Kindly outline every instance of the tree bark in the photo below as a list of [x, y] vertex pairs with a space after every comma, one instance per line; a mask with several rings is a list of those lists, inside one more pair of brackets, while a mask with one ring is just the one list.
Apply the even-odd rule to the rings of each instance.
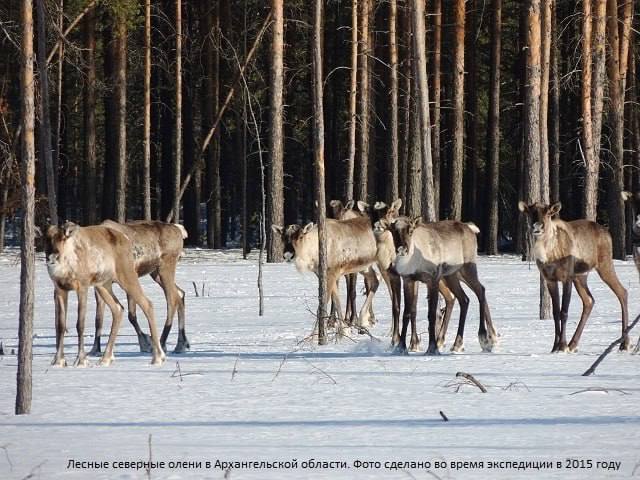
[[541, 31], [542, 35], [541, 50], [541, 74], [540, 97], [540, 151], [541, 181], [541, 201], [548, 204], [550, 199], [549, 170], [549, 148], [548, 121], [549, 99], [550, 57], [552, 37], [551, 36], [551, 9], [552, 0], [542, 0], [541, 5]]
[[86, 66], [85, 75], [86, 75], [84, 93], [84, 158], [85, 176], [83, 184], [84, 210], [84, 221], [86, 225], [92, 225], [98, 223], [97, 206], [97, 173], [96, 136], [96, 116], [95, 112], [96, 104], [96, 27], [95, 6], [86, 15], [84, 23], [84, 61]]
[[541, 35], [540, 10], [540, 0], [528, 0], [526, 46], [527, 44], [526, 61], [526, 75], [524, 125], [523, 149], [524, 157], [524, 185], [525, 201], [530, 204], [541, 200], [540, 157], [540, 92], [541, 70], [540, 57]]
[[434, 208], [437, 219], [439, 217], [440, 211], [441, 157], [440, 149], [441, 145], [440, 137], [441, 125], [441, 59], [442, 37], [442, 0], [433, 0], [434, 9], [433, 13], [434, 17], [433, 50], [433, 111], [432, 130], [433, 134], [432, 145], [434, 187]]
[[389, 45], [390, 67], [390, 142], [390, 152], [387, 181], [388, 183], [386, 198], [389, 204], [399, 197], [398, 171], [399, 153], [398, 100], [398, 60], [397, 37], [396, 27], [397, 23], [397, 0], [390, 0], [389, 23]]
[[52, 224], [57, 225], [58, 221], [56, 180], [55, 167], [52, 155], [51, 130], [49, 96], [49, 86], [46, 59], [46, 24], [44, 0], [37, 0], [38, 46], [37, 59], [38, 67], [40, 100], [39, 104], [40, 130], [39, 141], [41, 154], [44, 159], [46, 175], [46, 179], [48, 203], [48, 213]]
[[120, 15], [117, 22], [117, 51], [116, 84], [117, 130], [117, 152], [118, 162], [117, 164], [115, 205], [116, 209], [115, 213], [117, 222], [126, 222], [127, 159], [126, 141], [127, 130], [126, 126], [127, 116], [126, 100], [127, 85], [126, 81], [127, 69], [127, 20], [124, 15]]
[[488, 234], [486, 247], [488, 254], [493, 255], [498, 254], [499, 216], [500, 138], [500, 92], [501, 40], [501, 24], [502, 0], [492, 0], [492, 13], [490, 37], [491, 50], [490, 55], [490, 81], [488, 127], [487, 133], [488, 139], [488, 157], [490, 190], [489, 195]]
[[344, 196], [346, 200], [350, 200], [354, 198], [354, 179], [356, 148], [357, 116], [357, 83], [358, 61], [358, 0], [352, 0], [351, 13], [352, 24], [351, 25], [351, 64], [350, 79], [349, 102], [349, 146], [346, 170]]
[[423, 0], [412, 0], [412, 12], [414, 59], [416, 78], [418, 108], [420, 120], [419, 128], [421, 144], [422, 172], [422, 192], [421, 207], [422, 215], [429, 223], [437, 220], [434, 204], [433, 181], [433, 172], [431, 152], [431, 135], [430, 128], [428, 83], [426, 65], [425, 13]]
[[[420, 119], [418, 101], [417, 95], [412, 95], [410, 106], [411, 107], [409, 123], [409, 149], [407, 161], [406, 214], [412, 218], [422, 215], [422, 190], [424, 186], [422, 183], [422, 144], [420, 134], [421, 130], [420, 125]], [[417, 92], [417, 76], [415, 70], [415, 62], [412, 62], [413, 69], [411, 77], [412, 83], [411, 92]]]
[[270, 85], [270, 165], [267, 171], [268, 185], [268, 196], [267, 227], [268, 237], [267, 262], [280, 262], [283, 255], [283, 247], [281, 237], [273, 233], [271, 225], [283, 225], [284, 221], [283, 153], [283, 118], [284, 114], [283, 103], [284, 69], [283, 57], [284, 49], [284, 23], [283, 0], [272, 0], [272, 9], [274, 21], [272, 33]]
[[22, 0], [22, 53], [21, 58], [22, 142], [22, 190], [21, 199], [24, 210], [22, 226], [20, 292], [18, 346], [17, 388], [15, 407], [15, 414], [29, 414], [31, 410], [32, 390], [32, 346], [35, 266], [35, 231], [34, 212], [35, 194], [35, 141], [34, 134], [35, 112], [34, 106], [33, 43], [32, 0]]
[[451, 189], [451, 219], [460, 220], [462, 216], [462, 190], [464, 155], [464, 65], [465, 11], [465, 0], [455, 0], [454, 11], [454, 24], [455, 32], [454, 41], [453, 92], [453, 119], [452, 142]]
[[325, 176], [324, 163], [324, 131], [323, 108], [323, 84], [322, 61], [322, 0], [315, 0], [314, 16], [313, 51], [313, 93], [314, 115], [314, 136], [315, 190], [315, 196], [317, 204], [316, 216], [317, 220], [318, 234], [319, 263], [318, 267], [319, 289], [319, 302], [317, 315], [318, 323], [318, 342], [320, 346], [326, 344], [325, 319], [327, 315], [326, 308], [328, 300], [327, 269], [327, 244], [325, 218], [326, 220], [326, 205], [324, 180]]
[[481, 200], [478, 189], [478, 183], [480, 172], [479, 147], [480, 121], [478, 98], [479, 83], [478, 66], [478, 46], [479, 26], [477, 18], [478, 0], [471, 0], [470, 7], [467, 11], [469, 31], [465, 40], [467, 48], [468, 72], [466, 79], [467, 85], [466, 92], [468, 104], [467, 108], [468, 114], [466, 125], [467, 151], [467, 158], [464, 187], [466, 192], [463, 198], [463, 209], [464, 217], [479, 223], [478, 215]]
[[106, 86], [103, 99], [104, 107], [104, 154], [102, 200], [102, 219], [116, 219], [115, 200], [115, 193], [116, 172], [118, 161], [118, 132], [117, 103], [115, 97], [117, 51], [117, 43], [113, 33], [115, 21], [114, 16], [106, 9], [103, 20], [103, 75]]
[[361, 0], [360, 4], [362, 7], [360, 14], [361, 25], [360, 38], [360, 130], [359, 143], [360, 147], [356, 186], [355, 191], [355, 199], [360, 200], [367, 201], [369, 196], [368, 179], [369, 160], [370, 114], [371, 107], [369, 58], [370, 54], [369, 33], [369, 20], [371, 5], [371, 0]]
[[144, 152], [143, 161], [143, 215], [145, 220], [151, 220], [151, 0], [145, 0], [145, 13], [144, 48], [145, 53], [144, 74], [144, 112], [143, 143]]
[[559, 202], [560, 198], [560, 138], [560, 89], [559, 66], [558, 32], [557, 27], [557, 6], [554, 0], [552, 7], [552, 31], [551, 54], [551, 82], [552, 80], [550, 112], [551, 117], [550, 124], [551, 133], [550, 138], [550, 185], [551, 203]]
[[609, 119], [611, 126], [611, 168], [610, 187], [608, 191], [609, 223], [613, 244], [613, 254], [615, 259], [625, 259], [625, 226], [624, 203], [620, 194], [624, 188], [624, 174], [623, 167], [624, 147], [623, 143], [624, 135], [624, 93], [622, 89], [622, 80], [620, 56], [620, 42], [618, 26], [618, 0], [607, 0], [607, 33], [610, 50], [607, 60], [607, 70], [609, 82]]
[[182, 0], [175, 0], [175, 7], [176, 54], [175, 75], [175, 125], [176, 133], [175, 156], [173, 162], [173, 195], [172, 193], [173, 203], [172, 210], [174, 214], [173, 222], [180, 223], [180, 206], [181, 198], [180, 194], [181, 180], [181, 174], [183, 151], [182, 94]]
[[592, 116], [592, 101], [591, 97], [592, 87], [592, 47], [591, 43], [593, 18], [591, 10], [591, 1], [583, 1], [582, 44], [582, 83], [581, 94], [582, 116], [582, 149], [585, 165], [585, 174], [583, 200], [583, 217], [596, 222], [597, 215], [599, 166], [599, 158], [594, 147]]

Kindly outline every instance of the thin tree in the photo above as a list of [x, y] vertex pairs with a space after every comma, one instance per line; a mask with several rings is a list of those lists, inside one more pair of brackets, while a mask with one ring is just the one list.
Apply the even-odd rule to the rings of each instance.
[[478, 223], [479, 200], [478, 183], [480, 171], [479, 141], [480, 133], [480, 117], [478, 91], [479, 87], [478, 83], [480, 78], [478, 63], [479, 50], [478, 42], [481, 25], [478, 20], [478, 0], [471, 0], [467, 12], [468, 35], [464, 36], [467, 48], [466, 59], [468, 73], [465, 78], [467, 83], [466, 90], [466, 108], [468, 112], [466, 124], [467, 152], [467, 157], [464, 187], [465, 191], [463, 206], [465, 217]]
[[441, 58], [442, 36], [442, 0], [434, 0], [433, 5], [433, 16], [434, 22], [433, 27], [434, 31], [433, 36], [433, 109], [432, 130], [433, 134], [432, 145], [433, 172], [434, 182], [434, 210], [439, 219], [440, 203], [441, 155], [440, 151], [441, 111]]
[[[600, 162], [601, 140], [602, 121], [604, 108], [604, 94], [606, 75], [606, 4], [607, 0], [594, 0], [594, 9], [592, 10], [594, 29], [593, 27], [592, 56], [593, 60], [592, 71], [592, 80], [593, 84], [592, 91], [592, 127], [593, 131], [592, 135], [593, 141], [594, 154], [599, 166]], [[598, 200], [596, 196], [596, 209]]]
[[357, 173], [357, 182], [355, 192], [355, 196], [359, 200], [367, 201], [369, 192], [368, 184], [369, 172], [369, 159], [370, 147], [369, 143], [370, 131], [370, 116], [371, 104], [369, 55], [371, 55], [370, 48], [369, 21], [371, 5], [371, 0], [361, 0], [360, 24], [361, 22], [360, 37], [360, 114], [359, 159]]
[[284, 23], [283, 0], [272, 0], [273, 24], [271, 50], [270, 95], [270, 163], [267, 172], [268, 197], [267, 222], [268, 241], [267, 262], [277, 262], [281, 260], [283, 253], [283, 248], [281, 237], [273, 233], [271, 225], [282, 225], [284, 221], [283, 152], [283, 119], [284, 115], [283, 104], [284, 70], [283, 54], [284, 50]]
[[315, 197], [317, 204], [316, 214], [318, 233], [319, 262], [318, 269], [319, 287], [317, 319], [318, 323], [318, 345], [326, 344], [325, 319], [327, 315], [326, 308], [328, 298], [327, 277], [327, 262], [326, 217], [324, 150], [323, 90], [322, 55], [322, 48], [323, 22], [322, 18], [323, 10], [323, 0], [315, 0], [313, 23], [313, 89], [314, 123], [313, 133], [315, 173]]
[[84, 218], [85, 224], [90, 225], [97, 223], [97, 178], [96, 131], [96, 18], [95, 7], [92, 7], [86, 16], [84, 23], [84, 43], [85, 83], [83, 100], [84, 104], [84, 155], [85, 177], [83, 185], [84, 199]]
[[433, 172], [431, 152], [431, 139], [429, 109], [429, 98], [426, 59], [425, 9], [423, 0], [412, 0], [412, 15], [414, 59], [416, 77], [418, 108], [420, 120], [420, 133], [422, 156], [422, 216], [429, 222], [437, 221], [437, 217], [434, 206], [433, 177]]
[[116, 81], [115, 90], [117, 114], [117, 163], [115, 189], [115, 198], [116, 208], [115, 215], [118, 222], [126, 222], [126, 202], [127, 152], [126, 148], [127, 142], [127, 130], [126, 126], [127, 116], [127, 100], [126, 96], [127, 90], [127, 15], [123, 12], [118, 12], [117, 19], [117, 30], [116, 39], [117, 45], [116, 64]]
[[398, 198], [399, 192], [398, 171], [399, 151], [398, 100], [398, 59], [397, 36], [397, 0], [390, 0], [389, 23], [389, 45], [390, 67], [390, 141], [390, 151], [387, 182], [388, 182], [387, 195], [387, 200], [391, 202]]
[[182, 0], [176, 0], [175, 5], [176, 56], [175, 77], [175, 122], [176, 134], [175, 155], [173, 163], [173, 203], [174, 221], [179, 223], [180, 215], [180, 204], [181, 198], [180, 194], [181, 178], [182, 154], [183, 142], [182, 133]]
[[49, 96], [49, 87], [46, 57], [46, 21], [44, 0], [37, 0], [37, 14], [38, 36], [37, 57], [39, 81], [39, 91], [40, 99], [39, 106], [40, 128], [39, 142], [40, 144], [40, 151], [45, 163], [46, 179], [47, 192], [50, 222], [56, 226], [58, 223], [56, 177], [52, 154], [50, 113]]
[[24, 211], [22, 225], [20, 290], [18, 349], [17, 387], [15, 409], [17, 415], [30, 413], [32, 396], [32, 349], [35, 261], [35, 224], [34, 220], [35, 188], [35, 149], [34, 126], [35, 121], [33, 64], [34, 60], [33, 45], [33, 17], [31, 0], [23, 0], [21, 13], [22, 33], [21, 71], [22, 129], [22, 203]]
[[144, 111], [143, 144], [144, 149], [143, 166], [143, 211], [144, 219], [151, 220], [151, 0], [145, 0], [145, 18], [144, 41], [145, 60], [144, 63]]
[[548, 121], [549, 99], [550, 60], [551, 44], [552, 40], [551, 33], [551, 8], [552, 0], [542, 0], [541, 5], [541, 33], [542, 37], [541, 48], [541, 68], [540, 91], [540, 155], [541, 177], [541, 201], [548, 204], [550, 199], [549, 172], [549, 148]]
[[582, 38], [582, 81], [581, 94], [582, 116], [582, 151], [586, 168], [585, 172], [583, 202], [583, 217], [596, 222], [597, 215], [599, 167], [599, 157], [594, 146], [592, 115], [592, 46], [591, 42], [592, 36], [592, 25], [593, 21], [591, 9], [591, 1], [583, 1]]
[[451, 175], [451, 219], [460, 220], [462, 215], [462, 188], [464, 157], [464, 72], [465, 0], [455, 0], [454, 7], [454, 23], [455, 33], [454, 37], [453, 84], [452, 90], [453, 102], [452, 156]]
[[551, 78], [550, 123], [550, 171], [549, 175], [550, 179], [550, 187], [551, 203], [559, 202], [560, 152], [560, 89], [558, 36], [557, 23], [557, 9], [556, 2], [552, 1], [552, 30], [551, 53]]
[[488, 141], [488, 157], [490, 190], [489, 191], [488, 240], [486, 246], [488, 254], [493, 255], [498, 253], [499, 204], [500, 150], [500, 81], [501, 51], [501, 26], [502, 0], [492, 0], [492, 13], [490, 33], [490, 81], [488, 127], [487, 131]]
[[347, 199], [353, 199], [354, 191], [354, 179], [356, 146], [357, 114], [357, 83], [358, 61], [358, 0], [352, 0], [351, 15], [351, 65], [350, 78], [349, 101], [349, 146], [346, 170], [344, 197]]

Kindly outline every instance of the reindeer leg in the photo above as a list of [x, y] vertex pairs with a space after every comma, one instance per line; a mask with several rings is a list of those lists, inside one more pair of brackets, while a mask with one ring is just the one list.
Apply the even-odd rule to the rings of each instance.
[[564, 352], [568, 352], [569, 350], [567, 345], [566, 336], [566, 324], [568, 317], [568, 311], [570, 303], [572, 290], [572, 284], [571, 280], [567, 280], [563, 282], [562, 295], [562, 301], [560, 315], [561, 324], [560, 329], [560, 342], [558, 346], [558, 350]]
[[357, 320], [356, 305], [356, 296], [357, 274], [349, 274], [344, 276], [347, 289], [347, 295], [345, 315], [344, 319], [348, 324], [350, 326], [354, 326]]
[[455, 297], [451, 290], [448, 287], [444, 278], [439, 284], [439, 293], [443, 296], [445, 303], [444, 315], [440, 315], [441, 321], [437, 331], [437, 340], [438, 348], [442, 348], [444, 346], [449, 323], [454, 305], [455, 301]]
[[[365, 289], [365, 295], [368, 297], [375, 284], [374, 295], [379, 285], [379, 281], [373, 267], [369, 267], [368, 271], [369, 275], [364, 277]], [[372, 301], [369, 305], [368, 313], [369, 313], [368, 321], [371, 326], [375, 325], [376, 319], [373, 309], [373, 305]], [[354, 284], [354, 309], [355, 307], [355, 286]], [[371, 279], [375, 279], [372, 285]], [[356, 273], [354, 278], [358, 278]]]
[[127, 295], [128, 319], [135, 331], [137, 336], [140, 350], [140, 352], [146, 353], [150, 353], [152, 350], [149, 335], [145, 334], [142, 330], [137, 320], [137, 311], [136, 313], [137, 306], [135, 302], [130, 295]]
[[338, 291], [337, 282], [340, 276], [332, 272], [327, 272], [327, 284], [330, 290], [329, 295], [332, 301], [335, 303], [337, 316], [336, 333], [336, 338], [340, 339], [343, 335], [347, 335], [349, 332], [349, 327], [345, 325], [344, 320], [342, 316], [342, 309]]
[[618, 299], [621, 307], [622, 327], [622, 334], [624, 337], [620, 345], [620, 351], [628, 351], [630, 346], [630, 342], [628, 334], [625, 334], [628, 323], [628, 295], [627, 291], [620, 282], [614, 270], [611, 261], [608, 265], [597, 269], [597, 271], [602, 280], [610, 287]]
[[66, 362], [64, 358], [64, 336], [66, 328], [66, 317], [68, 297], [68, 292], [56, 286], [54, 288], [55, 314], [56, 336], [56, 353], [51, 365], [58, 367], [62, 367], [66, 366]]
[[363, 274], [365, 278], [365, 283], [368, 283], [369, 289], [366, 300], [360, 311], [360, 312], [357, 324], [360, 327], [368, 328], [373, 325], [370, 320], [371, 316], [371, 305], [379, 284], [375, 271], [371, 267], [365, 272]]
[[386, 284], [390, 295], [392, 306], [392, 325], [391, 329], [392, 343], [391, 341], [392, 346], [398, 344], [400, 338], [399, 325], [401, 294], [401, 278], [398, 274], [393, 272], [390, 270], [387, 271], [380, 269], [382, 277]]
[[419, 282], [416, 281], [413, 286], [414, 292], [412, 299], [412, 303], [410, 311], [411, 331], [412, 329], [410, 345], [409, 347], [410, 351], [417, 352], [419, 351], [420, 340], [418, 336], [417, 329], [417, 305], [419, 297], [418, 293], [419, 287]]
[[78, 315], [76, 329], [77, 327], [78, 345], [78, 351], [77, 356], [74, 362], [74, 366], [79, 367], [87, 367], [87, 356], [84, 350], [84, 330], [86, 313], [87, 295], [87, 287], [81, 287], [77, 290], [78, 302]]
[[451, 350], [453, 352], [464, 352], [463, 340], [465, 324], [469, 303], [469, 298], [465, 293], [456, 274], [448, 276], [444, 279], [448, 288], [458, 301], [460, 306], [460, 314], [457, 335]]
[[402, 330], [398, 342], [394, 351], [395, 354], [400, 354], [407, 355], [408, 353], [406, 343], [406, 337], [408, 326], [411, 318], [413, 306], [417, 303], [413, 300], [416, 295], [415, 280], [408, 277], [403, 277], [403, 287], [404, 305]]
[[108, 366], [113, 362], [114, 358], [113, 352], [115, 341], [122, 319], [124, 308], [117, 299], [113, 293], [111, 283], [99, 286], [95, 286], [98, 292], [111, 311], [112, 315], [112, 324], [108, 342], [103, 355], [97, 364], [103, 366]]
[[103, 325], [104, 313], [104, 302], [98, 293], [97, 289], [94, 288], [94, 292], [96, 303], [95, 326], [95, 330], [94, 341], [93, 346], [88, 355], [91, 356], [98, 356], [99, 353], [101, 353], [101, 334]]
[[425, 355], [439, 355], [440, 353], [438, 349], [436, 337], [436, 326], [438, 303], [438, 297], [439, 293], [438, 286], [439, 280], [432, 280], [427, 283], [428, 293], [428, 319], [429, 325], [428, 329], [429, 337], [429, 343]]
[[190, 344], [188, 340], [186, 335], [185, 324], [185, 299], [186, 295], [184, 291], [181, 289], [174, 283], [176, 291], [178, 292], [179, 299], [178, 306], [179, 333], [178, 337], [178, 341], [174, 350], [174, 353], [182, 353], [190, 349]]
[[[334, 328], [337, 320], [336, 307], [334, 302], [331, 298], [331, 303], [330, 312], [327, 324], [328, 329], [329, 328]], [[347, 278], [345, 276], [345, 280], [347, 285], [347, 292], [349, 288], [349, 283]], [[339, 285], [336, 285], [336, 288], [339, 289]]]
[[554, 338], [554, 343], [552, 348], [551, 353], [555, 353], [559, 351], [560, 342], [561, 336], [561, 311], [560, 304], [559, 291], [558, 286], [556, 281], [549, 280], [545, 280], [552, 301], [552, 305], [554, 321], [554, 327], [555, 331]]
[[583, 307], [581, 317], [575, 332], [570, 342], [569, 343], [567, 351], [572, 352], [576, 352], [581, 335], [592, 310], [594, 304], [594, 300], [587, 284], [587, 275], [576, 276], [573, 281], [576, 290], [582, 301]]
[[485, 288], [478, 278], [477, 267], [475, 263], [470, 263], [463, 265], [460, 272], [463, 282], [471, 288], [478, 300], [480, 305], [480, 319], [479, 324], [478, 337], [481, 347], [484, 352], [490, 352], [497, 343], [497, 336], [491, 320], [488, 303], [486, 299], [486, 293]]

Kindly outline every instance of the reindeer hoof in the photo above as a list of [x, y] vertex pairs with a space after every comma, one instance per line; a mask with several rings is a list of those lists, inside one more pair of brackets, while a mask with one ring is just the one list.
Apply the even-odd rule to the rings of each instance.
[[89, 356], [96, 357], [101, 355], [102, 354], [101, 349], [102, 348], [94, 346], [88, 353], [87, 355]]
[[462, 343], [458, 344], [459, 343], [455, 343], [451, 348], [450, 351], [456, 353], [460, 353], [464, 352], [464, 347]]
[[99, 359], [98, 366], [102, 366], [106, 367], [111, 365], [111, 364], [115, 359], [114, 355], [112, 353], [111, 355], [107, 357], [104, 354], [100, 360]]
[[80, 355], [75, 359], [74, 363], [74, 367], [84, 368], [88, 366], [88, 362], [86, 354], [81, 356]]
[[179, 354], [184, 353], [189, 350], [190, 350], [190, 345], [188, 341], [179, 341], [173, 351], [174, 354]]
[[408, 352], [406, 346], [397, 345], [394, 349], [393, 348], [392, 354], [398, 356], [408, 356]]
[[489, 337], [485, 334], [483, 335], [479, 335], [478, 337], [481, 348], [483, 352], [492, 352], [493, 349], [495, 344], [495, 340], [494, 339]]
[[166, 357], [163, 352], [163, 354], [154, 356], [151, 362], [151, 365], [155, 365], [159, 366], [163, 364], [166, 358]]
[[64, 358], [54, 358], [54, 359], [51, 364], [53, 367], [60, 368], [65, 367], [67, 366], [66, 361]]
[[437, 347], [438, 346], [433, 345], [428, 348], [424, 355], [427, 356], [440, 356], [441, 354]]
[[620, 344], [619, 350], [622, 351], [629, 351], [630, 347], [630, 341], [628, 337]]
[[145, 353], [150, 353], [152, 352], [152, 348], [151, 337], [147, 334], [142, 333], [139, 337], [138, 340], [139, 342], [140, 352]]
[[409, 349], [412, 352], [419, 352], [420, 350], [419, 345], [420, 345], [419, 341], [414, 343], [414, 342], [411, 343]]

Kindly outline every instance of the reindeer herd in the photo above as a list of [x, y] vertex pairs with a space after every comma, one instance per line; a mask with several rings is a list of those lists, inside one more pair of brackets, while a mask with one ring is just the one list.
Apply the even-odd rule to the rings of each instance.
[[[483, 351], [491, 352], [499, 338], [492, 321], [484, 286], [479, 280], [476, 260], [478, 227], [472, 223], [447, 220], [429, 223], [399, 214], [403, 202], [399, 198], [390, 205], [378, 201], [371, 207], [365, 202], [330, 201], [332, 218], [327, 220], [327, 282], [331, 304], [331, 319], [339, 337], [353, 327], [364, 332], [376, 321], [371, 302], [379, 286], [378, 272], [386, 285], [392, 304], [392, 346], [397, 354], [420, 349], [416, 321], [419, 283], [426, 284], [428, 303], [428, 344], [425, 354], [434, 355], [442, 348], [455, 301], [459, 304], [460, 314], [457, 333], [451, 351], [463, 351], [464, 330], [469, 302], [462, 283], [473, 292], [479, 303], [479, 343]], [[114, 282], [127, 294], [128, 317], [137, 334], [141, 352], [152, 352], [152, 364], [162, 364], [165, 359], [166, 342], [176, 311], [179, 319], [178, 341], [173, 353], [182, 353], [190, 348], [185, 329], [185, 293], [175, 283], [176, 268], [187, 232], [181, 225], [152, 221], [135, 221], [124, 224], [106, 221], [99, 225], [82, 227], [68, 221], [62, 226], [49, 225], [44, 238], [47, 269], [54, 285], [56, 340], [55, 366], [65, 366], [64, 351], [68, 291], [76, 291], [78, 296], [78, 352], [74, 366], [87, 366], [87, 356], [102, 354], [100, 341], [105, 303], [113, 317], [108, 343], [98, 364], [109, 365], [114, 359], [114, 346], [124, 311], [112, 288]], [[588, 273], [595, 269], [619, 300], [621, 308], [622, 350], [629, 350], [627, 292], [618, 279], [613, 266], [611, 236], [606, 228], [587, 220], [564, 221], [559, 218], [560, 203], [549, 205], [519, 203], [518, 208], [526, 217], [531, 240], [531, 252], [551, 296], [555, 329], [552, 352], [575, 352], [594, 303], [587, 281]], [[284, 260], [295, 263], [297, 271], [318, 273], [318, 233], [316, 224], [272, 226], [273, 234], [281, 236], [284, 246]], [[163, 289], [167, 307], [167, 317], [161, 336], [157, 332], [153, 307], [141, 288], [138, 278], [148, 274]], [[84, 328], [88, 290], [94, 287], [96, 300], [95, 334], [93, 346], [88, 355], [84, 349]], [[566, 342], [566, 323], [573, 286], [584, 304], [580, 320], [571, 341]], [[640, 273], [640, 218], [639, 214], [634, 225], [634, 261]], [[364, 277], [366, 299], [356, 314], [356, 281], [358, 273]], [[137, 305], [141, 308], [149, 323], [150, 336], [143, 332], [136, 318]], [[343, 314], [338, 285], [344, 275], [347, 285], [347, 302]], [[631, 202], [640, 213], [640, 194], [623, 193], [624, 200]], [[409, 322], [412, 330], [408, 349], [406, 339]], [[438, 310], [439, 295], [444, 298], [445, 308]], [[403, 302], [402, 327], [399, 319]], [[557, 284], [562, 283], [562, 299]]]

